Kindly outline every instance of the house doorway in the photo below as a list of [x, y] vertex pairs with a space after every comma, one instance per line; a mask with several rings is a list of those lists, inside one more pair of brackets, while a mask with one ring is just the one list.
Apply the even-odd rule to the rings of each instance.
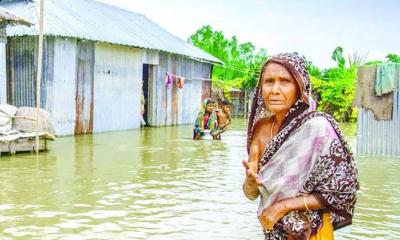
[[149, 64], [143, 64], [142, 83], [142, 88], [141, 105], [141, 114], [144, 109], [142, 124], [142, 125], [147, 126], [149, 126], [149, 112], [150, 108], [149, 95], [149, 82], [152, 81], [153, 75], [153, 66]]

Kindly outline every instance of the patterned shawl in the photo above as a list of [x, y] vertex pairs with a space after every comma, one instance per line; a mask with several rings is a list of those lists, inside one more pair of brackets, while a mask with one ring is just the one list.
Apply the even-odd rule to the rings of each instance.
[[[305, 194], [313, 194], [325, 207], [325, 211], [331, 212], [331, 219], [335, 229], [350, 224], [352, 219], [356, 197], [356, 192], [359, 188], [357, 172], [354, 159], [336, 121], [328, 114], [315, 111], [315, 103], [312, 99], [311, 92], [311, 85], [304, 60], [295, 53], [286, 53], [274, 56], [267, 61], [263, 68], [263, 72], [266, 64], [274, 62], [283, 65], [295, 79], [300, 89], [301, 96], [288, 112], [282, 125], [277, 134], [266, 146], [260, 160], [259, 176], [264, 185], [260, 187], [260, 202], [258, 214], [260, 215], [263, 209], [280, 200]], [[290, 212], [277, 223], [274, 230], [265, 234], [266, 239], [286, 239], [288, 233], [300, 236], [311, 227], [312, 234], [316, 233], [322, 224], [322, 210], [307, 212]], [[253, 101], [249, 121], [247, 150], [249, 150], [256, 124], [261, 120], [273, 117], [265, 105], [262, 95], [261, 81], [259, 81]], [[302, 216], [307, 216], [308, 221]]]

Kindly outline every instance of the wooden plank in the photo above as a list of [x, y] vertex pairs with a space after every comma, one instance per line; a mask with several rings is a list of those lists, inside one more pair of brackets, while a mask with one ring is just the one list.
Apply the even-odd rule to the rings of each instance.
[[14, 142], [10, 142], [9, 145], [9, 151], [11, 155], [15, 155], [16, 151], [16, 142], [12, 141]]
[[[14, 155], [19, 152], [31, 152], [35, 151], [36, 146], [35, 139], [29, 139], [21, 142], [17, 141], [14, 141], [6, 143], [0, 143], [0, 156], [2, 155], [1, 153], [9, 153], [12, 155]], [[39, 151], [47, 151], [48, 149], [47, 139], [46, 139], [41, 138], [39, 142]]]

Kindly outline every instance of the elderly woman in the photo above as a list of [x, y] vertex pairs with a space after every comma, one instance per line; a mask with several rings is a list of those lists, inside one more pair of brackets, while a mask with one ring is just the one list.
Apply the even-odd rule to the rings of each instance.
[[264, 230], [265, 239], [333, 239], [333, 230], [351, 224], [356, 198], [356, 192], [359, 188], [357, 171], [354, 159], [336, 121], [328, 114], [315, 111], [315, 104], [311, 96], [311, 86], [304, 60], [296, 54], [288, 53], [274, 56], [267, 61], [263, 68], [253, 101], [248, 128], [248, 147], [249, 159], [242, 162], [246, 170], [246, 177], [243, 187], [244, 193], [249, 199], [254, 200], [260, 196], [258, 217]]

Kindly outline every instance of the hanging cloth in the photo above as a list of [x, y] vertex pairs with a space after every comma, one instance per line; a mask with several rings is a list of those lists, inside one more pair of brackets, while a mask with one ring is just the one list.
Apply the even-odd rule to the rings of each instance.
[[381, 96], [385, 94], [393, 92], [396, 88], [397, 83], [399, 80], [399, 64], [391, 63], [384, 63], [377, 66], [377, 74], [375, 82], [375, 92], [377, 96]]
[[185, 79], [182, 77], [178, 77], [178, 80], [177, 84], [179, 89], [183, 89], [184, 85], [184, 83]]
[[167, 72], [165, 79], [165, 84], [168, 90], [170, 88], [173, 82], [173, 77], [174, 79], [173, 75]]

